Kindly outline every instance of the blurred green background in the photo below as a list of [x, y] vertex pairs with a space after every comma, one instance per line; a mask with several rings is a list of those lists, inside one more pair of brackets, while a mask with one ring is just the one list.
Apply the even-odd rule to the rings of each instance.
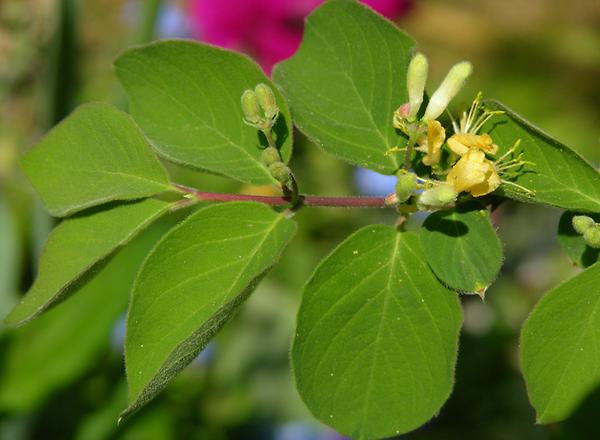
[[[297, 216], [299, 231], [279, 266], [262, 283], [240, 313], [178, 379], [148, 407], [118, 428], [115, 421], [126, 400], [122, 347], [128, 288], [140, 262], [151, 246], [178, 218], [166, 219], [143, 234], [74, 297], [35, 322], [15, 331], [0, 326], [0, 439], [276, 439], [281, 440], [342, 438], [313, 420], [295, 392], [289, 368], [288, 352], [302, 286], [320, 259], [351, 232], [370, 222], [394, 222], [394, 214], [378, 210], [302, 209]], [[32, 283], [41, 247], [55, 221], [46, 215], [17, 166], [17, 158], [78, 104], [99, 99], [126, 108], [126, 101], [112, 71], [112, 60], [127, 46], [161, 37], [191, 35], [187, 2], [147, 0], [0, 0], [0, 318]], [[475, 73], [456, 104], [467, 103], [477, 91], [499, 99], [597, 165], [600, 159], [600, 3], [596, 0], [442, 0], [416, 2], [397, 20], [428, 56], [433, 70], [430, 85], [436, 84], [454, 62], [466, 58], [474, 63]], [[405, 437], [417, 439], [558, 439], [595, 438], [600, 431], [594, 418], [600, 411], [600, 391], [589, 397], [568, 421], [550, 426], [537, 426], [518, 369], [518, 334], [521, 324], [542, 293], [577, 271], [559, 248], [555, 237], [560, 210], [505, 203], [493, 216], [505, 246], [506, 261], [501, 276], [489, 290], [484, 304], [476, 297], [464, 297], [465, 319], [454, 392], [436, 419]], [[336, 161], [298, 136], [292, 164], [304, 192], [322, 194], [353, 194], [385, 191], [391, 182]], [[266, 191], [171, 166], [177, 181], [210, 191]]]

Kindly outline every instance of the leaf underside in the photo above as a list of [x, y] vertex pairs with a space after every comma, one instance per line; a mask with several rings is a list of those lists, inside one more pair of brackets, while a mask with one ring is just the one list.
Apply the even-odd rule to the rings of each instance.
[[144, 258], [156, 242], [172, 224], [159, 221], [133, 240], [102, 267], [96, 276], [78, 290], [76, 295], [24, 327], [11, 331], [11, 337], [2, 356], [3, 369], [0, 373], [0, 410], [23, 414], [31, 413], [53, 393], [76, 380], [96, 364], [109, 343], [111, 331], [126, 308], [135, 275]]
[[12, 326], [21, 325], [33, 319], [77, 291], [85, 275], [93, 275], [94, 269], [120, 247], [124, 245], [161, 215], [168, 211], [170, 204], [161, 200], [147, 199], [138, 202], [93, 209], [65, 220], [54, 229], [49, 236], [40, 259], [38, 273], [32, 287], [6, 318], [5, 322]]

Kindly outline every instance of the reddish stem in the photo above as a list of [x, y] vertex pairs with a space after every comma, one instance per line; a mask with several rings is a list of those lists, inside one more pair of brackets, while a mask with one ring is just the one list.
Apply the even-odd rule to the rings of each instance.
[[[329, 196], [300, 195], [299, 205], [321, 207], [344, 207], [367, 208], [379, 208], [392, 207], [393, 205], [387, 202], [385, 197], [374, 197], [352, 196], [343, 197]], [[220, 201], [224, 202], [233, 201], [254, 201], [275, 206], [283, 206], [291, 204], [291, 198], [286, 196], [269, 196], [238, 194], [219, 193], [202, 191], [176, 184], [176, 188], [188, 194], [195, 196], [198, 200], [211, 201]]]

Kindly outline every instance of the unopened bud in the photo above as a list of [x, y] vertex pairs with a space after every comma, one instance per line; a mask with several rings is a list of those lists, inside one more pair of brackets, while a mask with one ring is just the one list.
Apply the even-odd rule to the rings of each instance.
[[267, 147], [262, 151], [261, 158], [263, 163], [268, 166], [274, 163], [282, 161], [281, 160], [280, 155], [278, 150], [276, 148], [272, 147]]
[[291, 176], [291, 172], [289, 168], [285, 164], [281, 162], [275, 162], [267, 166], [271, 174], [276, 180], [285, 185], [290, 181]]
[[457, 194], [453, 187], [448, 184], [440, 184], [422, 192], [418, 200], [419, 209], [424, 210], [437, 209], [449, 206], [456, 200]]
[[425, 86], [428, 72], [428, 62], [426, 57], [421, 53], [417, 53], [411, 60], [408, 68], [407, 77], [407, 85], [409, 100], [409, 107], [408, 118], [413, 119], [415, 118], [422, 103]]
[[572, 224], [575, 231], [579, 234], [583, 234], [590, 228], [596, 225], [594, 220], [590, 217], [582, 215], [572, 217]]
[[273, 91], [268, 85], [261, 83], [255, 87], [255, 92], [258, 102], [260, 106], [263, 110], [267, 119], [274, 119], [278, 115], [279, 111]]
[[404, 203], [411, 197], [417, 186], [417, 176], [412, 173], [399, 173], [397, 182], [395, 186], [395, 195], [396, 193], [398, 203]]
[[583, 238], [587, 245], [592, 248], [596, 249], [600, 249], [600, 227], [596, 225], [587, 229], [583, 234]]
[[466, 61], [457, 64], [452, 67], [436, 91], [432, 95], [425, 112], [423, 119], [428, 120], [433, 120], [439, 117], [447, 107], [450, 101], [456, 96], [463, 86], [465, 81], [470, 75], [472, 71], [472, 64]]
[[260, 122], [260, 109], [256, 94], [251, 90], [245, 90], [241, 98], [241, 106], [246, 120], [250, 123], [255, 124]]

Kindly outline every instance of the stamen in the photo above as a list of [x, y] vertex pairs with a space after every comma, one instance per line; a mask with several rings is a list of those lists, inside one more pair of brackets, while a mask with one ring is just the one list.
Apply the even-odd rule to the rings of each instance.
[[390, 156], [394, 153], [405, 151], [408, 148], [406, 147], [401, 147], [396, 146], [389, 148], [384, 154], [384, 156]]
[[475, 126], [472, 131], [473, 133], [477, 133], [488, 120], [494, 116], [499, 115], [505, 113], [502, 111], [492, 111], [484, 110], [484, 112], [480, 115], [475, 124]]

